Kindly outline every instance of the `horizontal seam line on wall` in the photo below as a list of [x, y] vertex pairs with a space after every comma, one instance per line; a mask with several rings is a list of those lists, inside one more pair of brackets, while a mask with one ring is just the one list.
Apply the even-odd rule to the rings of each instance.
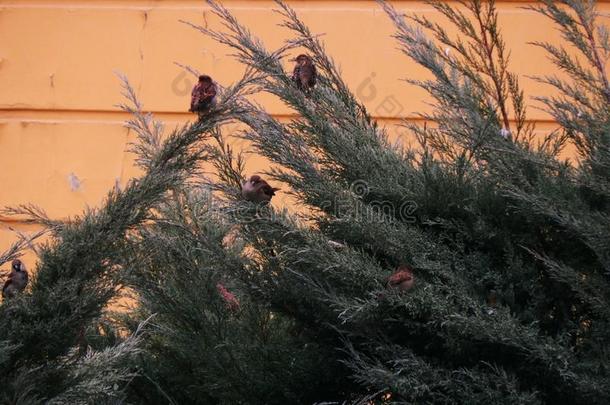
[[[60, 123], [66, 122], [83, 123], [99, 123], [108, 124], [121, 123], [132, 115], [130, 113], [114, 110], [96, 110], [74, 109], [0, 109], [0, 122], [40, 122], [51, 123], [55, 122]], [[382, 121], [394, 121], [398, 122], [404, 119], [411, 121], [426, 121], [425, 119], [416, 115], [409, 115], [402, 117], [378, 116], [373, 116], [374, 119]], [[143, 111], [146, 113], [151, 113], [156, 116], [173, 117], [181, 117], [186, 118], [194, 115], [188, 112], [166, 111]], [[96, 116], [105, 115], [114, 116], [116, 119], [106, 119], [60, 118], [61, 115], [77, 115], [79, 114], [95, 117]], [[298, 118], [299, 114], [273, 114], [272, 112], [271, 116], [277, 119], [291, 119]], [[554, 123], [555, 121], [551, 119], [534, 119], [527, 121], [533, 123]], [[53, 118], [37, 118], [36, 115], [49, 116]]]

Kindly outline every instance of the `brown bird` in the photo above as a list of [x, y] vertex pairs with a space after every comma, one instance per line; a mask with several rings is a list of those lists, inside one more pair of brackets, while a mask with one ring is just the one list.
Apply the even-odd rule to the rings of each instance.
[[410, 267], [403, 265], [398, 267], [396, 271], [389, 277], [387, 283], [388, 287], [395, 288], [401, 291], [406, 291], [410, 290], [413, 286], [415, 281], [413, 273]]
[[10, 298], [14, 296], [18, 293], [24, 290], [27, 285], [28, 281], [28, 273], [25, 266], [19, 259], [15, 259], [12, 263], [11, 272], [8, 277], [3, 287], [2, 292], [4, 299]]
[[219, 282], [216, 286], [218, 292], [221, 297], [224, 301], [228, 309], [234, 312], [238, 311], [240, 307], [240, 303], [234, 294], [229, 291], [223, 284]]
[[304, 54], [300, 54], [295, 60], [296, 64], [293, 72], [292, 79], [295, 83], [298, 89], [305, 92], [309, 92], [316, 84], [317, 73], [316, 68], [310, 56]]
[[190, 112], [202, 113], [208, 111], [215, 103], [215, 97], [217, 93], [217, 89], [216, 85], [210, 76], [206, 75], [201, 75], [198, 82], [192, 90]]
[[258, 203], [265, 202], [269, 202], [274, 195], [276, 191], [280, 190], [279, 188], [275, 188], [270, 186], [267, 182], [257, 175], [252, 175], [250, 179], [242, 183], [242, 187], [241, 192], [243, 198], [249, 201]]

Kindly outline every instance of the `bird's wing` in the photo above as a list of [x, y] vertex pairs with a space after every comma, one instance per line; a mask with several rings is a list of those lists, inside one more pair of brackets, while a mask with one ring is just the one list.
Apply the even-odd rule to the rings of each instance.
[[8, 286], [12, 283], [12, 275], [13, 274], [9, 275], [3, 286], [2, 290], [3, 294], [4, 292]]
[[316, 84], [317, 76], [317, 70], [314, 64], [311, 67], [311, 74], [310, 83], [309, 83], [311, 88], [312, 87]]
[[302, 84], [305, 88], [310, 88], [314, 86], [315, 85], [316, 77], [316, 70], [315, 65], [311, 64], [310, 64], [303, 67], [301, 73], [301, 77], [300, 77]]
[[297, 64], [295, 67], [293, 71], [292, 80], [299, 85], [300, 85], [300, 68]]
[[201, 88], [201, 84], [199, 83], [193, 87], [193, 89], [191, 95], [193, 97], [198, 96], [200, 93]]
[[205, 94], [209, 97], [212, 98], [217, 95], [217, 87], [213, 82], [206, 90]]
[[204, 89], [202, 89], [202, 94], [200, 99], [200, 103], [208, 103], [212, 101], [216, 95], [217, 93], [216, 85], [212, 83]]
[[275, 191], [280, 190], [270, 186], [269, 184], [264, 184], [261, 188], [261, 189], [263, 192], [265, 194], [269, 196], [273, 196], [275, 195]]
[[310, 71], [309, 66], [303, 66], [299, 71], [299, 84], [305, 89], [307, 88], [310, 74], [309, 69]]
[[195, 109], [199, 103], [201, 96], [201, 86], [202, 85], [198, 84], [193, 88], [191, 96], [191, 111]]

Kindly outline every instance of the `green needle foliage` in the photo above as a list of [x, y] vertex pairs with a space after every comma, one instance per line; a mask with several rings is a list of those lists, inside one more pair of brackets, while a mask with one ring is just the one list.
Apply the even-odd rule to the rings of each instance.
[[[248, 128], [239, 135], [253, 144], [254, 150], [275, 163], [266, 175], [289, 185], [298, 202], [308, 209], [303, 222], [268, 207], [248, 207], [235, 192], [227, 194], [225, 211], [242, 215], [235, 221], [250, 250], [247, 256], [257, 265], [246, 267], [240, 276], [254, 301], [269, 305], [273, 312], [293, 319], [302, 330], [301, 336], [335, 350], [328, 361], [338, 363], [343, 389], [327, 400], [355, 402], [378, 401], [450, 403], [606, 403], [610, 396], [606, 370], [608, 275], [604, 258], [606, 241], [603, 185], [587, 176], [587, 159], [570, 164], [559, 157], [563, 147], [577, 138], [567, 127], [543, 136], [534, 136], [534, 127], [527, 125], [525, 99], [516, 74], [509, 70], [509, 53], [501, 36], [494, 2], [463, 1], [460, 8], [436, 0], [429, 3], [457, 27], [459, 35], [452, 37], [444, 27], [418, 15], [405, 18], [384, 2], [382, 5], [397, 28], [396, 37], [404, 53], [429, 70], [432, 79], [410, 82], [427, 90], [434, 101], [433, 111], [422, 118], [435, 125], [406, 125], [419, 142], [418, 149], [406, 150], [393, 145], [345, 84], [322, 43], [288, 6], [278, 2], [282, 24], [292, 35], [278, 50], [270, 51], [221, 4], [209, 3], [224, 25], [223, 31], [194, 27], [233, 50], [237, 60], [256, 72], [258, 88], [281, 99], [299, 114], [291, 122], [280, 122], [257, 106], [245, 103], [250, 112], [239, 117]], [[283, 67], [286, 58], [304, 50], [314, 59], [319, 75], [318, 85], [310, 93], [300, 93]], [[417, 285], [406, 294], [387, 289], [386, 278], [401, 264], [413, 267]], [[602, 44], [605, 33], [592, 25], [594, 10], [574, 3], [571, 12], [582, 35], [592, 32]], [[216, 161], [223, 173], [237, 173], [220, 180], [219, 191], [239, 187], [231, 178], [241, 178], [227, 151], [218, 150]], [[605, 55], [595, 56], [591, 45], [587, 57], [594, 68]], [[551, 2], [541, 9], [554, 16], [562, 11]], [[548, 99], [549, 110], [556, 111], [561, 100]], [[590, 111], [607, 117], [598, 103]], [[588, 136], [590, 122], [577, 135]], [[602, 148], [596, 148], [596, 162], [601, 161]], [[556, 20], [570, 24], [562, 14]]]
[[[142, 227], [132, 238], [128, 255], [138, 262], [130, 279], [138, 298], [139, 305], [132, 317], [139, 319], [154, 314], [145, 348], [138, 367], [142, 376], [133, 382], [134, 399], [148, 403], [261, 403], [270, 404], [315, 402], [313, 394], [325, 388], [320, 377], [333, 378], [324, 362], [323, 347], [303, 339], [293, 332], [296, 326], [294, 321], [270, 310], [267, 305], [255, 302], [245, 294], [246, 288], [238, 277], [255, 264], [240, 255], [245, 245], [231, 224], [218, 214], [223, 210], [212, 202], [210, 192], [197, 186], [180, 192], [177, 198], [159, 206], [154, 226]], [[232, 305], [223, 297], [222, 288], [232, 293], [239, 304]]]
[[[217, 105], [197, 121], [163, 137], [163, 125], [144, 113], [132, 90], [125, 85], [134, 118], [127, 124], [139, 137], [134, 151], [145, 174], [122, 190], [112, 190], [102, 207], [65, 222], [54, 222], [33, 206], [11, 210], [46, 226], [52, 239], [39, 250], [40, 264], [30, 290], [0, 307], [0, 374], [5, 402], [97, 403], [110, 400], [137, 403], [274, 404], [373, 404], [406, 403], [473, 404], [605, 404], [610, 402], [610, 266], [610, 170], [610, 90], [606, 74], [610, 40], [592, 1], [543, 1], [530, 8], [554, 20], [569, 49], [537, 41], [564, 74], [536, 78], [556, 91], [537, 100], [558, 122], [558, 129], [542, 135], [527, 123], [527, 102], [501, 33], [494, 1], [466, 0], [451, 2], [428, 1], [446, 20], [439, 24], [419, 15], [403, 15], [382, 0], [380, 5], [396, 28], [395, 38], [404, 54], [428, 70], [428, 80], [406, 80], [430, 93], [431, 111], [421, 115], [425, 124], [403, 123], [418, 142], [413, 149], [394, 144], [348, 87], [319, 36], [311, 32], [292, 9], [279, 1], [277, 12], [288, 37], [283, 45], [272, 51], [219, 3], [208, 1], [222, 29], [187, 24], [232, 50], [234, 58], [247, 68], [243, 80], [220, 92]], [[233, 138], [247, 140], [255, 152], [272, 162], [264, 176], [294, 196], [298, 214], [243, 200], [240, 188], [246, 176], [244, 155], [231, 147]], [[305, 94], [292, 82], [286, 61], [303, 52], [311, 56], [318, 70], [317, 86]], [[295, 112], [295, 119], [279, 121], [246, 97], [259, 91], [274, 95]], [[104, 310], [121, 288], [128, 291], [134, 302], [128, 313], [108, 314]], [[400, 265], [413, 269], [414, 287], [403, 292], [387, 282]], [[8, 261], [30, 242], [24, 237], [0, 258]], [[561, 158], [564, 147], [575, 147], [579, 154], [573, 162]], [[238, 121], [242, 130], [229, 133], [222, 124]], [[203, 160], [214, 169], [212, 175], [203, 176]]]
[[[237, 102], [248, 78], [225, 91], [217, 107], [203, 120], [176, 130], [162, 139], [163, 125], [144, 113], [127, 81], [123, 79], [126, 99], [132, 103], [121, 107], [135, 116], [126, 125], [139, 136], [134, 149], [145, 175], [129, 182], [123, 190], [112, 189], [99, 209], [90, 209], [77, 217], [61, 222], [50, 221], [39, 208], [24, 206], [8, 210], [12, 214], [25, 215], [29, 221], [40, 223], [47, 227], [51, 239], [38, 247], [39, 262], [28, 291], [13, 299], [7, 300], [0, 306], [0, 384], [2, 388], [0, 399], [8, 403], [28, 403], [46, 400], [55, 403], [76, 403], [76, 399], [93, 402], [122, 398], [124, 384], [132, 375], [131, 366], [121, 366], [128, 356], [135, 354], [139, 333], [132, 338], [96, 353], [87, 352], [86, 330], [98, 323], [102, 317], [104, 309], [117, 294], [122, 285], [121, 272], [128, 270], [120, 259], [129, 233], [137, 226], [150, 221], [152, 213], [169, 191], [183, 183], [197, 171], [198, 163], [205, 155], [205, 149], [200, 144], [216, 126], [233, 118], [240, 111]], [[21, 241], [2, 257], [3, 261], [10, 260], [25, 243]]]

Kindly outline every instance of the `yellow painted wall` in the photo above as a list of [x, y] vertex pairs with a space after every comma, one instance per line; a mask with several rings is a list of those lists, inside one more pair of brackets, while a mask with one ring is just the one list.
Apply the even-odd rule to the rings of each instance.
[[[113, 71], [121, 71], [130, 78], [147, 110], [153, 111], [171, 127], [193, 118], [187, 112], [192, 81], [172, 62], [177, 61], [207, 72], [224, 85], [239, 77], [242, 68], [226, 55], [229, 51], [177, 21], [181, 19], [204, 25], [219, 26], [201, 0], [0, 0], [0, 206], [33, 203], [42, 207], [53, 217], [64, 217], [98, 204], [107, 191], [118, 182], [123, 184], [134, 173], [127, 149], [132, 136], [120, 125], [128, 117], [114, 106], [121, 101], [119, 83]], [[427, 110], [424, 94], [398, 80], [407, 77], [421, 77], [422, 71], [396, 49], [396, 42], [390, 37], [394, 28], [374, 1], [337, 1], [294, 1], [290, 3], [315, 32], [323, 33], [329, 51], [340, 65], [345, 79], [381, 122], [392, 125], [401, 117], [414, 117], [414, 112]], [[535, 40], [557, 40], [557, 33], [549, 21], [522, 7], [530, 3], [522, 1], [499, 1], [500, 21], [512, 55], [512, 69], [520, 74], [527, 95], [542, 94], [549, 91], [524, 76], [549, 73], [554, 70], [542, 52], [526, 43]], [[227, 1], [223, 3], [271, 47], [278, 46], [285, 37], [285, 31], [277, 26], [278, 16], [271, 11], [273, 2], [262, 1]], [[4, 250], [15, 237], [9, 227], [26, 232], [32, 229], [19, 222], [0, 218], [0, 250]], [[425, 13], [435, 19], [435, 13], [421, 1], [401, 1], [394, 4], [406, 12]], [[260, 97], [260, 101], [276, 116], [285, 117], [291, 113], [287, 108], [269, 97]], [[553, 125], [543, 113], [530, 108], [530, 118], [539, 122], [542, 131]], [[249, 168], [254, 171], [263, 164], [255, 158]], [[600, 4], [602, 11], [610, 11], [609, 0]], [[389, 99], [395, 101], [394, 108], [387, 108]]]

